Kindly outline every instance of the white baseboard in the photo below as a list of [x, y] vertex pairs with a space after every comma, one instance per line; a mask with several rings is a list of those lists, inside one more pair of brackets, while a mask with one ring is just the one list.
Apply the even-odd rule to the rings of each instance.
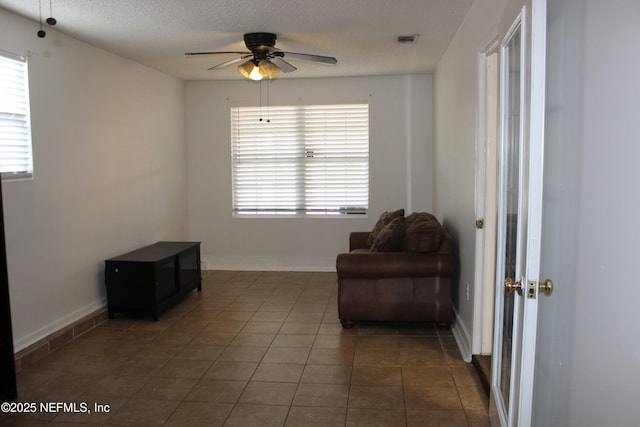
[[454, 320], [452, 328], [452, 333], [455, 339], [462, 357], [465, 362], [470, 363], [472, 359], [471, 344], [472, 341], [471, 336], [468, 331], [468, 329], [462, 320], [458, 315], [457, 311], [454, 306]]
[[209, 254], [201, 254], [201, 266], [203, 270], [224, 270], [247, 271], [291, 271], [314, 272], [336, 272], [335, 265], [336, 260], [335, 256], [330, 258], [324, 257], [286, 256], [288, 257], [268, 256], [217, 256]]
[[107, 300], [105, 296], [95, 302], [85, 306], [35, 331], [23, 337], [18, 338], [14, 340], [14, 352], [18, 352], [39, 341], [57, 332], [92, 313], [107, 306]]

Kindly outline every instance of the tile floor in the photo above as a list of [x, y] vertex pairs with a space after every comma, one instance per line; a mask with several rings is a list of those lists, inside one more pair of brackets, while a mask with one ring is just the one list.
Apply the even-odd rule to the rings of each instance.
[[[488, 401], [473, 368], [462, 360], [450, 331], [437, 331], [432, 324], [398, 324], [360, 323], [352, 330], [342, 330], [337, 317], [336, 280], [334, 273], [265, 272], [216, 272], [203, 272], [203, 293], [194, 292], [180, 304], [164, 313], [158, 321], [123, 317], [108, 321], [18, 374], [19, 400], [13, 403], [37, 404], [37, 412], [26, 414], [0, 414], [0, 425], [15, 426], [63, 425], [148, 426], [192, 426], [262, 427], [281, 426], [328, 427], [385, 426], [396, 427], [455, 426], [488, 426]], [[48, 413], [41, 408], [41, 403], [50, 405]]]

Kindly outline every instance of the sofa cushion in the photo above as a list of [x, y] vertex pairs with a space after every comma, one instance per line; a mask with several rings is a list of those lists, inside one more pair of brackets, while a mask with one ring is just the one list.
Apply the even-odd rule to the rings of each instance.
[[434, 216], [425, 212], [420, 213], [413, 213], [406, 218], [406, 227], [402, 250], [410, 252], [419, 252], [423, 253], [437, 251], [440, 247], [442, 241], [444, 237], [444, 232], [443, 228]]
[[352, 254], [366, 254], [371, 253], [371, 252], [370, 248], [357, 248], [359, 249], [355, 249], [350, 252]]
[[405, 232], [405, 217], [400, 215], [384, 226], [376, 236], [371, 247], [371, 252], [388, 252], [399, 251], [402, 249]]
[[391, 212], [386, 211], [381, 214], [367, 240], [368, 246], [372, 246], [377, 236], [382, 230], [383, 228], [396, 218], [400, 217], [404, 217], [404, 209], [401, 209]]

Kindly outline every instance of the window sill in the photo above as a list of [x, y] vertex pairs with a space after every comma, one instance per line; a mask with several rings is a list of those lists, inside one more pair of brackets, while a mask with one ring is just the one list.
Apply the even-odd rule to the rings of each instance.
[[14, 181], [32, 180], [33, 178], [33, 173], [2, 173], [1, 175], [1, 179], [3, 182]]

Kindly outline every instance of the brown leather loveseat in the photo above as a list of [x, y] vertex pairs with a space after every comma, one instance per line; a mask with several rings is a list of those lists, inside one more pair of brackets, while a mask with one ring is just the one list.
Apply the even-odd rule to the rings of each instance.
[[454, 256], [453, 239], [432, 214], [426, 213], [414, 213], [405, 218], [403, 209], [392, 213], [384, 212], [372, 232], [352, 232], [349, 238], [350, 253], [338, 254], [336, 265], [338, 278], [338, 302], [339, 318], [344, 328], [352, 328], [356, 320], [371, 321], [413, 321], [436, 322], [439, 328], [449, 328], [452, 321], [452, 277], [454, 269]]

